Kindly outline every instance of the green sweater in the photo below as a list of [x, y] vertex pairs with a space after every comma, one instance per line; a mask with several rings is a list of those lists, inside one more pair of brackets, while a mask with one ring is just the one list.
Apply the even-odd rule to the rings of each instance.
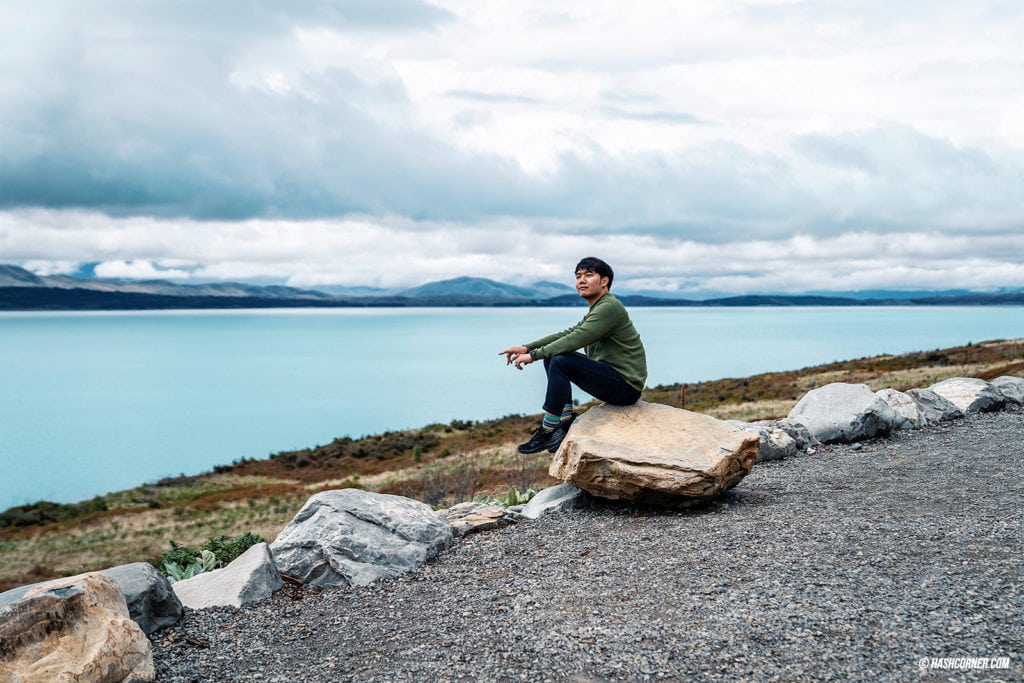
[[617, 298], [608, 293], [592, 304], [588, 312], [578, 324], [561, 332], [550, 335], [525, 345], [534, 360], [546, 359], [561, 353], [573, 352], [583, 348], [589, 358], [606, 363], [618, 371], [629, 384], [642, 392], [647, 376], [646, 357], [641, 339], [630, 319], [625, 308]]

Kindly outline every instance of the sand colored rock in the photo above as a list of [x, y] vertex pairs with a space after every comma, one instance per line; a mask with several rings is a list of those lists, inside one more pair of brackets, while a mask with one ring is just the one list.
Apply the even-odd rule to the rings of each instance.
[[24, 683], [62, 681], [118, 682], [126, 680], [153, 680], [155, 674], [150, 643], [140, 626], [131, 620], [124, 595], [113, 578], [97, 572], [47, 582], [31, 588], [19, 600], [6, 604], [0, 611], [0, 680]]
[[949, 401], [965, 414], [991, 411], [1000, 409], [1005, 402], [1005, 398], [999, 390], [988, 382], [977, 378], [956, 377], [944, 380], [929, 387], [930, 390]]
[[506, 508], [492, 504], [476, 502], [464, 502], [439, 512], [450, 522], [454, 536], [460, 537], [470, 533], [492, 530], [505, 527], [517, 522], [520, 515]]
[[600, 405], [580, 416], [555, 455], [549, 470], [551, 475], [599, 497], [660, 504], [683, 505], [707, 501], [738, 483], [754, 466], [760, 451], [760, 437], [712, 417], [663, 405], [639, 402], [633, 406], [623, 407]]

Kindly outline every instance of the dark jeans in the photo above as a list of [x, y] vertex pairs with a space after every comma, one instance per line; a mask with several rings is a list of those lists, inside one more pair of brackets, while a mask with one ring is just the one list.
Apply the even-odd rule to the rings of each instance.
[[543, 361], [545, 370], [548, 378], [546, 395], [543, 410], [554, 415], [560, 415], [565, 404], [572, 404], [572, 394], [571, 383], [598, 399], [610, 404], [623, 406], [631, 405], [639, 400], [641, 393], [627, 382], [618, 371], [605, 363], [588, 358], [580, 352], [558, 354]]

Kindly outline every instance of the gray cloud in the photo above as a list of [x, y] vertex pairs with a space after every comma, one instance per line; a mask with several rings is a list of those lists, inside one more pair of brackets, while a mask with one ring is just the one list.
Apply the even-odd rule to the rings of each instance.
[[[998, 223], [1020, 218], [1023, 164], [1019, 158], [993, 159], [987, 154], [897, 126], [831, 136], [804, 136], [794, 140], [794, 157], [752, 150], [724, 141], [673, 153], [563, 155], [557, 172], [542, 178], [526, 175], [512, 159], [462, 151], [420, 129], [402, 81], [393, 75], [360, 73], [336, 67], [317, 71], [298, 68], [288, 30], [297, 25], [430, 26], [445, 19], [445, 12], [410, 0], [330, 3], [306, 1], [283, 5], [238, 2], [142, 5], [134, 2], [67, 4], [58, 19], [34, 18], [19, 41], [6, 42], [4, 64], [8, 84], [0, 101], [6, 126], [0, 129], [0, 207], [92, 208], [114, 215], [147, 214], [208, 219], [339, 216], [355, 213], [406, 215], [418, 219], [469, 220], [506, 215], [579, 219], [600, 230], [692, 236], [710, 240], [779, 236], [798, 230], [832, 233], [852, 228], [895, 229], [941, 227], [944, 221], [981, 214]], [[274, 65], [290, 71], [287, 88], [281, 91], [237, 80], [257, 36]], [[686, 124], [702, 122], [695, 114], [660, 109], [603, 108], [609, 117]], [[447, 95], [468, 101], [535, 104], [534, 97], [454, 89]], [[94, 22], [77, 21], [95, 11]], [[461, 117], [461, 126], [481, 119]]]

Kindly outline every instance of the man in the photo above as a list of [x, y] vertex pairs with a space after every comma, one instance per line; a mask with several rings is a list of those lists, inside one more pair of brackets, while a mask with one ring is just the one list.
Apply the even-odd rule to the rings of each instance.
[[[568, 329], [524, 345], [509, 348], [499, 353], [519, 370], [537, 360], [542, 360], [548, 378], [542, 423], [527, 442], [517, 447], [520, 453], [529, 454], [547, 450], [554, 453], [564, 438], [574, 418], [571, 383], [595, 397], [613, 405], [631, 405], [639, 400], [647, 377], [646, 358], [643, 344], [624, 307], [609, 291], [614, 277], [611, 267], [601, 259], [587, 256], [575, 267], [576, 291], [589, 303], [589, 310], [580, 323]], [[586, 355], [579, 353], [579, 349], [586, 349]]]

